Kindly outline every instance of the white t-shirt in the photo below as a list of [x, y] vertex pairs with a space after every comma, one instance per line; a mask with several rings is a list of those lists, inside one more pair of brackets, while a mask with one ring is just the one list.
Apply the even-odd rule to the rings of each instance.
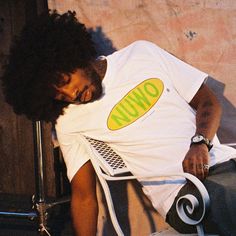
[[[130, 45], [106, 57], [107, 63], [107, 70], [103, 82], [103, 95], [101, 99], [91, 103], [80, 105], [71, 105], [65, 110], [65, 114], [57, 119], [56, 130], [67, 168], [68, 177], [70, 181], [82, 165], [90, 159], [85, 148], [81, 144], [81, 136], [86, 136], [106, 142], [121, 156], [133, 174], [140, 176], [183, 172], [182, 162], [189, 148], [191, 138], [195, 133], [195, 111], [188, 105], [208, 75], [187, 64], [168, 53], [151, 42], [143, 41], [136, 41]], [[165, 217], [176, 195], [184, 183], [183, 179], [176, 177], [170, 178], [140, 179], [144, 187], [144, 191], [151, 200], [155, 208]], [[235, 155], [235, 150], [221, 145], [215, 136], [214, 146], [210, 152], [211, 159], [210, 166], [226, 160]]]

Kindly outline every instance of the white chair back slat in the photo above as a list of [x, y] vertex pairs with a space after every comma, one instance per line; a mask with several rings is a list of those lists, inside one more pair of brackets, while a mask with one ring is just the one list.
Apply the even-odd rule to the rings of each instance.
[[90, 144], [92, 146], [92, 150], [94, 154], [97, 158], [100, 163], [103, 170], [108, 174], [112, 176], [115, 176], [127, 173], [129, 172], [128, 169], [125, 164], [121, 157], [107, 144], [101, 141], [86, 137], [86, 139]]

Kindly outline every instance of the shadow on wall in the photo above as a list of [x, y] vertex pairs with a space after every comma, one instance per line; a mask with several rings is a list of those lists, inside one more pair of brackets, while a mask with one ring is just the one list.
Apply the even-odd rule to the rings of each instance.
[[95, 43], [98, 54], [98, 55], [102, 55], [106, 56], [110, 54], [111, 54], [117, 50], [113, 45], [112, 41], [108, 38], [106, 36], [103, 32], [102, 29], [103, 28], [99, 26], [99, 27], [94, 28], [96, 29], [90, 28], [88, 30], [89, 32], [92, 36], [92, 38]]
[[221, 103], [223, 110], [223, 112], [220, 127], [217, 133], [221, 143], [235, 143], [236, 141], [236, 108], [224, 95], [225, 84], [216, 80], [211, 77], [209, 77], [206, 84], [212, 89]]

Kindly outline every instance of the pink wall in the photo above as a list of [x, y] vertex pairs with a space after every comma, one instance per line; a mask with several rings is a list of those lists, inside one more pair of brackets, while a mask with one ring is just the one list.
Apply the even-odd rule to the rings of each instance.
[[[101, 27], [101, 31], [111, 40], [114, 47], [119, 49], [138, 39], [144, 39], [152, 41], [173, 54], [185, 61], [208, 73], [214, 80], [209, 83], [211, 87], [215, 90], [224, 107], [224, 116], [222, 120], [222, 127], [219, 133], [220, 138], [224, 142], [236, 142], [236, 113], [235, 109], [236, 101], [235, 91], [236, 85], [236, 42], [235, 38], [236, 32], [236, 0], [125, 0], [69, 0], [65, 1], [53, 0], [49, 0], [49, 9], [57, 9], [60, 13], [69, 10], [75, 10], [81, 22], [85, 23], [87, 27], [91, 27], [99, 35], [101, 33], [97, 27]], [[106, 48], [105, 44], [102, 49]], [[98, 38], [97, 41], [102, 40]]]

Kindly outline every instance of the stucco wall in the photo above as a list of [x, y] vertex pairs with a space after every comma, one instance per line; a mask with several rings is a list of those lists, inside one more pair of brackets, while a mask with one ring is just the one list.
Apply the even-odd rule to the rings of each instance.
[[[108, 54], [117, 49], [119, 49], [138, 39], [144, 39], [152, 41], [176, 56], [198, 68], [208, 73], [211, 77], [208, 82], [209, 86], [215, 91], [223, 106], [223, 116], [220, 129], [218, 134], [222, 142], [236, 142], [236, 98], [235, 94], [236, 82], [236, 5], [236, 0], [69, 0], [65, 1], [55, 0], [49, 0], [49, 9], [56, 9], [60, 12], [71, 10], [75, 10], [80, 21], [86, 24], [91, 30], [100, 51], [104, 54]], [[145, 235], [140, 232], [132, 235]], [[139, 219], [133, 215], [133, 219]]]

